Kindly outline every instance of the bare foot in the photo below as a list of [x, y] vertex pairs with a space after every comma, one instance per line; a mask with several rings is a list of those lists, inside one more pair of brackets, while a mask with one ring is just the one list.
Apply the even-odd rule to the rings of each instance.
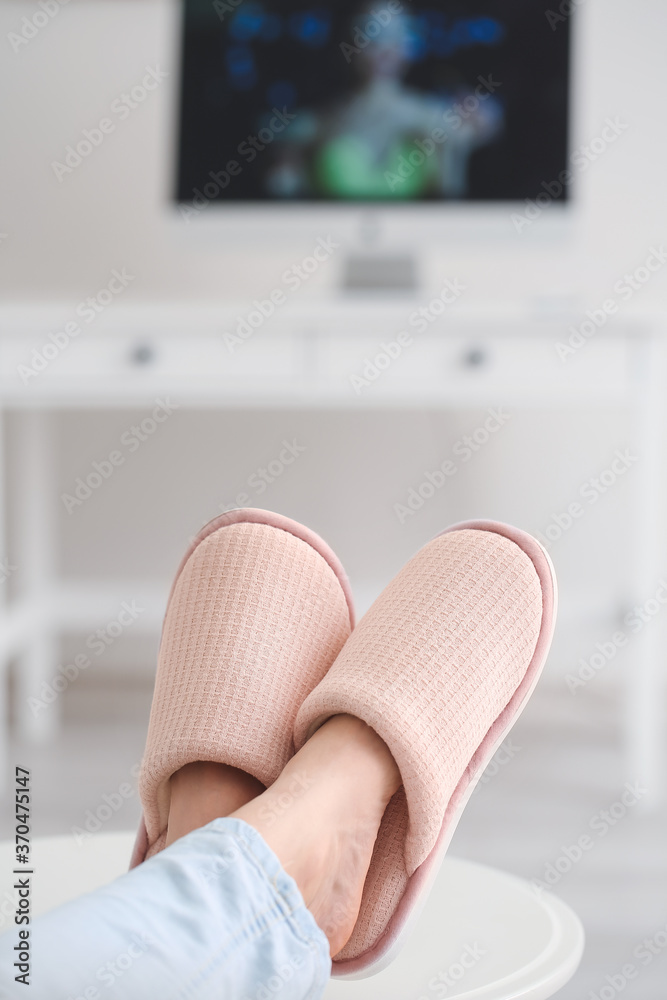
[[215, 818], [229, 815], [243, 806], [264, 791], [264, 785], [245, 772], [227, 765], [210, 762], [193, 762], [178, 770], [170, 779], [171, 795], [167, 833], [166, 846], [195, 829], [205, 826]]
[[377, 734], [358, 718], [340, 714], [326, 722], [291, 760], [273, 786], [232, 814], [253, 826], [262, 836], [297, 883], [309, 909], [329, 940], [331, 956], [335, 956], [349, 939], [358, 916], [364, 884], [381, 820], [389, 800], [401, 785], [400, 773], [387, 747]]

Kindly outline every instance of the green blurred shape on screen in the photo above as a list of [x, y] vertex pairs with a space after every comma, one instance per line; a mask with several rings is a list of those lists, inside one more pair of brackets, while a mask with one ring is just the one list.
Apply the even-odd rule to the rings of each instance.
[[416, 166], [409, 165], [409, 155], [415, 151], [414, 144], [405, 141], [397, 143], [388, 151], [382, 163], [375, 162], [369, 145], [354, 136], [340, 136], [325, 143], [315, 159], [315, 179], [319, 194], [351, 199], [406, 200], [418, 198], [427, 192], [437, 178], [437, 164], [434, 158], [422, 158], [423, 162]]

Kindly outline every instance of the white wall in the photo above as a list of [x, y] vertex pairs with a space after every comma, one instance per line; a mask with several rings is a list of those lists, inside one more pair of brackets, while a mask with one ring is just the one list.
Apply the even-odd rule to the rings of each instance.
[[[195, 248], [166, 223], [164, 207], [170, 181], [171, 106], [176, 78], [177, 9], [173, 0], [72, 0], [17, 54], [4, 38], [38, 7], [23, 0], [5, 0], [0, 6], [0, 80], [5, 98], [0, 109], [2, 144], [0, 231], [0, 289], [5, 301], [75, 301], [104, 284], [112, 267], [126, 267], [138, 276], [124, 302], [170, 298], [219, 300], [264, 294], [292, 258], [281, 246], [259, 247], [249, 256], [222, 245]], [[65, 570], [103, 575], [147, 574], [166, 578], [174, 566], [186, 536], [237, 494], [255, 468], [271, 458], [284, 435], [304, 441], [308, 453], [268, 492], [252, 499], [310, 522], [337, 546], [354, 580], [372, 592], [419, 544], [450, 520], [476, 515], [506, 518], [538, 531], [576, 496], [582, 482], [605, 467], [616, 447], [629, 443], [630, 427], [623, 413], [520, 414], [455, 483], [448, 499], [439, 499], [404, 526], [399, 525], [391, 505], [481, 419], [477, 412], [450, 417], [425, 413], [351, 414], [274, 414], [180, 415], [97, 496], [70, 518], [61, 511]], [[606, 118], [619, 116], [629, 128], [579, 180], [573, 237], [565, 244], [541, 240], [539, 222], [528, 232], [496, 243], [445, 245], [424, 260], [430, 282], [455, 274], [470, 286], [469, 302], [548, 302], [556, 295], [575, 300], [582, 310], [605, 299], [613, 282], [642, 261], [651, 245], [667, 241], [667, 200], [663, 78], [667, 8], [662, 0], [584, 0], [578, 12], [573, 145], [598, 136]], [[611, 615], [626, 594], [632, 481], [631, 474], [553, 551], [567, 592], [597, 593]], [[111, 102], [155, 64], [170, 70], [170, 79], [108, 137], [91, 158], [59, 184], [49, 164], [108, 112]], [[108, 450], [132, 420], [129, 414], [97, 415], [85, 420], [76, 415], [60, 418], [62, 490]], [[631, 303], [634, 311], [663, 309], [667, 267]], [[325, 293], [338, 275], [324, 268], [309, 285], [307, 294]], [[597, 624], [583, 643], [603, 637], [605, 626]]]

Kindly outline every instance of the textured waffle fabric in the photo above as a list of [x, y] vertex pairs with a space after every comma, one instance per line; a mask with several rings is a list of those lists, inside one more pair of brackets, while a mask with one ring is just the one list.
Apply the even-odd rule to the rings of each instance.
[[[139, 782], [146, 829], [146, 857], [164, 847], [169, 804], [169, 777], [183, 765], [198, 760], [225, 763], [249, 773], [266, 785], [274, 782], [293, 753], [293, 726], [298, 707], [325, 674], [351, 632], [351, 620], [342, 571], [324, 543], [306, 529], [276, 515], [265, 514], [273, 523], [258, 523], [256, 511], [252, 522], [238, 520], [244, 512], [235, 512], [236, 523], [225, 523], [200, 539], [182, 566], [174, 584], [165, 618], [145, 754]], [[288, 530], [291, 524], [303, 537]], [[304, 536], [318, 543], [318, 550]]]
[[366, 721], [386, 742], [402, 772], [403, 788], [394, 796], [383, 819], [366, 883], [359, 917], [353, 935], [333, 964], [354, 960], [377, 947], [416, 869], [429, 857], [442, 830], [448, 803], [486, 734], [504, 710], [529, 668], [540, 632], [543, 600], [541, 581], [530, 557], [514, 541], [490, 530], [463, 530], [447, 532], [427, 544], [397, 575], [359, 623], [326, 676], [305, 701], [298, 714], [294, 733], [297, 750], [324, 719], [338, 713], [349, 713]]

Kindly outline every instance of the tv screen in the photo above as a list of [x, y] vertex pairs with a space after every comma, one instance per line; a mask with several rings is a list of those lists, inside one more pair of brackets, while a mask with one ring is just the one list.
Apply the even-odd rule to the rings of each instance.
[[[197, 198], [223, 202], [362, 202], [509, 201], [533, 197], [567, 167], [569, 54], [570, 18], [549, 18], [543, 5], [532, 0], [381, 0], [371, 4], [337, 0], [184, 0], [176, 201], [187, 203]], [[557, 198], [568, 197], [565, 185]]]

